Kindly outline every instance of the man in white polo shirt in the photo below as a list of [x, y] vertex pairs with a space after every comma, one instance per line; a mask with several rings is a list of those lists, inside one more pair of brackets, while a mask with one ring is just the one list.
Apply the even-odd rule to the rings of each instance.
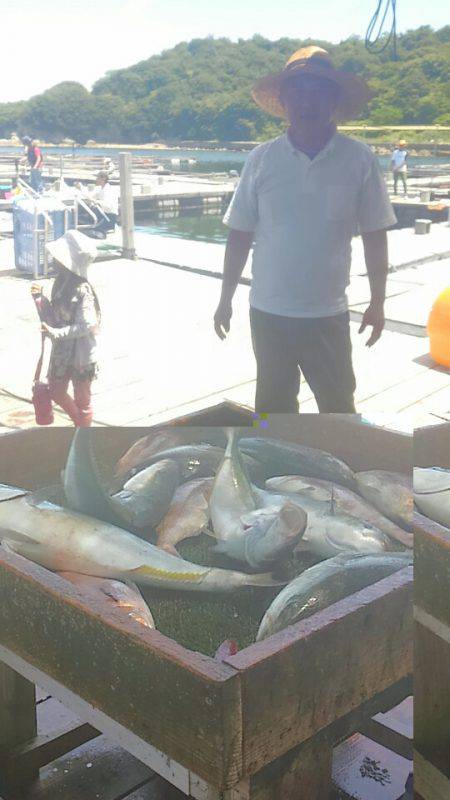
[[346, 290], [349, 280], [352, 237], [361, 232], [372, 299], [364, 314], [360, 332], [371, 326], [370, 347], [380, 338], [384, 325], [384, 301], [388, 265], [386, 229], [396, 222], [377, 159], [368, 146], [337, 133], [336, 122], [355, 118], [371, 95], [366, 84], [358, 76], [335, 69], [327, 52], [313, 45], [295, 52], [281, 72], [259, 80], [252, 92], [254, 100], [269, 113], [286, 118], [290, 124], [286, 133], [255, 148], [248, 156], [241, 178], [224, 220], [230, 229], [226, 250], [221, 297], [214, 319], [216, 334], [223, 339], [230, 328], [232, 300], [253, 242], [252, 285], [250, 295], [250, 312], [253, 346], [257, 363], [256, 412], [297, 413], [301, 371], [316, 397], [320, 413], [354, 413], [355, 378], [352, 365], [349, 317]]

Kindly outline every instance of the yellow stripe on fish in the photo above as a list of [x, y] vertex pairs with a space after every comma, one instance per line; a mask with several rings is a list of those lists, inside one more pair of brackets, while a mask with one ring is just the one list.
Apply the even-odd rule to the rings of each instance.
[[139, 575], [149, 575], [153, 577], [158, 578], [184, 582], [189, 581], [195, 581], [200, 580], [205, 577], [206, 572], [196, 573], [172, 572], [166, 570], [160, 569], [145, 565], [130, 571]]

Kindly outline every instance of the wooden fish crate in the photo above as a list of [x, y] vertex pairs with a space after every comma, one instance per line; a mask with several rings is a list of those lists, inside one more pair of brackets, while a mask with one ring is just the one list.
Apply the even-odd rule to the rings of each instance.
[[[448, 530], [437, 523], [423, 519], [415, 524], [415, 564], [414, 621], [415, 639], [414, 684], [415, 704], [414, 721], [415, 741], [415, 787], [423, 800], [445, 800], [450, 797], [450, 551], [450, 535]], [[450, 423], [417, 430], [414, 439], [414, 462], [416, 466], [436, 466], [450, 468]]]
[[[70, 585], [56, 575], [11, 553], [0, 556], [0, 698], [0, 743], [4, 780], [0, 793], [17, 798], [17, 787], [34, 779], [38, 768], [69, 749], [73, 738], [80, 743], [102, 731], [184, 793], [199, 800], [323, 800], [330, 795], [332, 746], [355, 732], [368, 718], [397, 704], [411, 693], [412, 651], [412, 571], [409, 567], [343, 600], [267, 640], [252, 645], [221, 662], [183, 647], [158, 631], [146, 630]], [[412, 437], [360, 423], [355, 418], [337, 415], [273, 416], [266, 427], [254, 431], [330, 450], [355, 469], [384, 468], [409, 472], [412, 465]], [[34, 429], [9, 433], [0, 438], [0, 482], [35, 488], [55, 480], [63, 466], [73, 430]], [[83, 720], [83, 726], [50, 741], [36, 739], [34, 683], [50, 693]], [[187, 425], [252, 424], [252, 416], [244, 410], [223, 405], [178, 421]], [[145, 431], [140, 429], [96, 429], [95, 434], [114, 460]]]

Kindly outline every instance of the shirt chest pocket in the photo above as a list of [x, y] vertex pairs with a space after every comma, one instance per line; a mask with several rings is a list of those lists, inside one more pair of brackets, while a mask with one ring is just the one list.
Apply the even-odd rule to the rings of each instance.
[[326, 218], [330, 221], [355, 221], [356, 213], [357, 191], [354, 187], [346, 184], [330, 185], [326, 188]]

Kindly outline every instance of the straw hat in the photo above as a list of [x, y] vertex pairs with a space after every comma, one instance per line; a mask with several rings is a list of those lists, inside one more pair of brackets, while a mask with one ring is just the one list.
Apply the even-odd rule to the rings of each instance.
[[75, 230], [68, 230], [63, 236], [51, 242], [46, 245], [46, 250], [48, 254], [72, 273], [82, 278], [87, 279], [87, 267], [94, 261], [97, 256], [97, 248], [94, 241], [79, 231]]
[[407, 142], [403, 139], [401, 139], [398, 141], [398, 145], [402, 147], [405, 146], [406, 146]]
[[356, 117], [373, 94], [363, 79], [351, 73], [335, 68], [328, 52], [317, 46], [309, 46], [300, 49], [290, 56], [283, 70], [277, 73], [269, 74], [261, 78], [252, 89], [252, 97], [259, 106], [272, 115], [285, 118], [286, 112], [280, 99], [280, 88], [288, 76], [301, 74], [311, 75], [326, 79], [338, 86], [340, 90], [339, 102], [336, 114], [336, 121], [348, 120]]

